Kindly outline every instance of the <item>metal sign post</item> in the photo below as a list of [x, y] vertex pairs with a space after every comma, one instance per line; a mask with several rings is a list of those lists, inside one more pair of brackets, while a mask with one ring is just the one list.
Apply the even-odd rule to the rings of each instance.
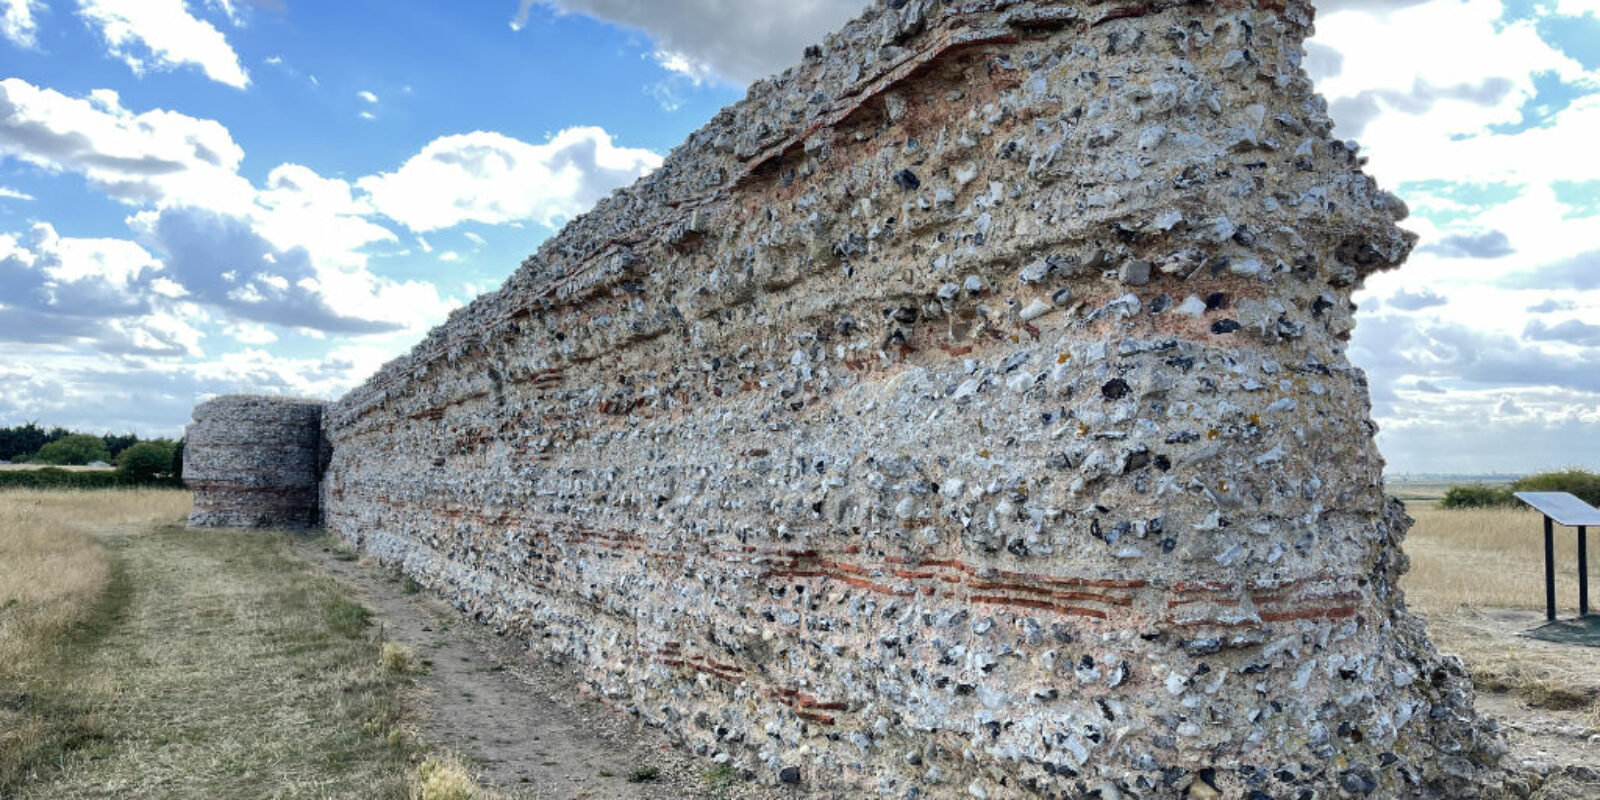
[[1573, 495], [1563, 492], [1518, 492], [1515, 496], [1544, 515], [1544, 542], [1547, 618], [1553, 622], [1556, 618], [1554, 555], [1554, 524], [1576, 528], [1579, 584], [1579, 617], [1589, 614], [1586, 534], [1588, 525], [1600, 525], [1600, 511]]

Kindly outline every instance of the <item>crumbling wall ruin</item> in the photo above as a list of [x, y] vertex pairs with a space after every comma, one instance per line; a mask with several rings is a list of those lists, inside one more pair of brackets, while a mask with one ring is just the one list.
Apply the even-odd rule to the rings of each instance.
[[321, 429], [325, 402], [256, 396], [223, 396], [197, 406], [185, 434], [184, 479], [196, 496], [188, 524], [197, 527], [278, 528], [305, 528], [319, 524], [319, 491], [324, 459]]
[[327, 526], [493, 625], [569, 662], [613, 703], [771, 780], [895, 796], [1228, 797], [1470, 797], [1494, 782], [1499, 743], [1475, 717], [1460, 664], [1437, 655], [1398, 594], [1406, 516], [1383, 493], [1364, 376], [1345, 359], [1353, 287], [1408, 255], [1403, 205], [1364, 176], [1355, 146], [1340, 141], [1300, 64], [1314, 9], [1306, 0], [1097, 2], [898, 0], [881, 5], [711, 121], [650, 176], [605, 200], [546, 244], [498, 291], [479, 299], [329, 410], [323, 423], [333, 454], [321, 493]]

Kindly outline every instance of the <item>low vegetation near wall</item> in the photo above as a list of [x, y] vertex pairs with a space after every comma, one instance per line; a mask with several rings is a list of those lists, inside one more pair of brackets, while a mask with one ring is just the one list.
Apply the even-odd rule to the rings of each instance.
[[1483, 508], [1514, 508], [1523, 505], [1515, 496], [1515, 492], [1568, 492], [1593, 505], [1600, 505], [1600, 474], [1577, 468], [1570, 468], [1565, 470], [1531, 475], [1515, 481], [1508, 486], [1476, 485], [1452, 486], [1439, 502], [1440, 507], [1448, 509]]
[[123, 469], [96, 471], [71, 471], [52, 467], [0, 471], [0, 489], [70, 489], [93, 490], [101, 489], [155, 487], [182, 488], [182, 479], [170, 474], [152, 475], [131, 474]]

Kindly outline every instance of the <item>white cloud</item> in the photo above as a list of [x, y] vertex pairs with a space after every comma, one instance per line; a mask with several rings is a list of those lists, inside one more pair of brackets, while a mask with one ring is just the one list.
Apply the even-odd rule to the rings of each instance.
[[369, 104], [375, 104], [379, 102], [379, 98], [375, 93], [365, 90], [357, 92], [357, 97]]
[[658, 57], [664, 68], [684, 74], [708, 76], [714, 74], [734, 84], [742, 85], [760, 77], [782, 71], [800, 60], [805, 47], [818, 42], [869, 6], [871, 0], [787, 0], [783, 2], [752, 2], [748, 0], [680, 0], [670, 3], [659, 0], [522, 0], [510, 26], [515, 30], [525, 27], [535, 4], [550, 6], [562, 11], [581, 13], [646, 33], [656, 42]]
[[244, 22], [243, 8], [233, 0], [206, 0], [206, 6], [220, 10], [227, 17], [230, 23], [236, 27], [241, 26]]
[[[442, 318], [453, 304], [441, 298], [431, 283], [393, 281], [373, 274], [366, 267], [367, 256], [352, 249], [352, 244], [377, 235], [364, 220], [324, 216], [275, 216], [269, 209], [256, 218], [229, 215], [198, 207], [175, 206], [139, 213], [130, 219], [141, 244], [162, 258], [161, 275], [185, 289], [187, 300], [225, 311], [233, 319], [351, 334], [369, 334], [405, 330], [419, 331]], [[296, 219], [315, 220], [310, 228], [296, 231]], [[268, 239], [267, 231], [284, 238]]]
[[669, 72], [682, 76], [694, 84], [699, 85], [713, 78], [714, 74], [710, 65], [695, 60], [686, 54], [671, 51], [659, 50], [652, 54], [654, 59], [660, 67]]
[[26, 193], [0, 186], [0, 199], [9, 199], [25, 201], [34, 201], [36, 198]]
[[[1341, 135], [1377, 138], [1380, 134], [1366, 125], [1375, 118], [1387, 126], [1403, 126], [1411, 140], [1431, 143], [1482, 129], [1486, 124], [1518, 122], [1522, 106], [1535, 92], [1532, 75], [1550, 71], [1572, 80], [1583, 76], [1581, 65], [1542, 39], [1530, 22], [1501, 23], [1505, 10], [1501, 0], [1470, 0], [1400, 4], [1385, 1], [1383, 13], [1325, 13], [1318, 18], [1316, 45], [1343, 54], [1337, 73], [1324, 76], [1317, 87], [1329, 99]], [[1377, 4], [1348, 4], [1370, 9]]]
[[15, 344], [82, 344], [103, 353], [198, 354], [198, 335], [193, 328], [174, 316], [174, 304], [152, 284], [162, 266], [159, 260], [135, 243], [118, 239], [61, 237], [48, 223], [36, 223], [23, 235], [0, 234], [0, 341], [6, 341], [8, 351]]
[[177, 112], [157, 110], [136, 114], [122, 107], [116, 92], [98, 89], [84, 98], [75, 98], [13, 78], [0, 80], [0, 155], [9, 155], [48, 170], [79, 173], [103, 192], [127, 203], [148, 204], [169, 201], [195, 201], [236, 209], [248, 203], [252, 190], [236, 173], [244, 154], [225, 127], [214, 121], [194, 118]]
[[361, 119], [370, 120], [376, 120], [376, 115], [372, 112], [364, 110], [358, 113], [358, 115]]
[[279, 340], [279, 336], [263, 325], [252, 323], [241, 323], [224, 327], [224, 333], [233, 340], [244, 344], [258, 346], [271, 344]]
[[[183, 0], [79, 0], [80, 14], [101, 31], [111, 55], [123, 61], [138, 75], [149, 69], [172, 69], [186, 65], [196, 65], [212, 80], [240, 89], [247, 88], [250, 80], [237, 55], [221, 32], [211, 24], [190, 14]], [[224, 3], [223, 6], [232, 17], [232, 3]]]
[[393, 232], [369, 219], [375, 210], [365, 197], [355, 195], [350, 184], [342, 179], [324, 177], [307, 167], [284, 163], [269, 172], [265, 187], [256, 196], [255, 229], [278, 250], [305, 247], [323, 266], [343, 270], [355, 270], [365, 266], [367, 260], [359, 253], [368, 245], [399, 240]]
[[[52, 345], [17, 345], [7, 350], [14, 358], [0, 359], [0, 384], [7, 388], [0, 396], [0, 421], [36, 419], [84, 430], [135, 430], [143, 436], [179, 436], [192, 408], [200, 401], [221, 394], [245, 393], [334, 399], [356, 385], [402, 348], [395, 342], [381, 345], [337, 346], [322, 355], [295, 357], [272, 353], [258, 345], [234, 348], [197, 361], [183, 361], [137, 352], [122, 353], [113, 361], [98, 353], [64, 353]], [[162, 330], [133, 333], [159, 342]]]
[[[1576, 188], [1558, 198], [1557, 182], [1579, 187], [1600, 179], [1600, 163], [1590, 157], [1594, 130], [1600, 129], [1600, 71], [1590, 70], [1542, 37], [1548, 26], [1537, 19], [1509, 21], [1503, 0], [1328, 0], [1319, 4], [1318, 32], [1309, 63], [1345, 137], [1359, 131], [1369, 174], [1408, 200], [1416, 214], [1404, 224], [1421, 235], [1420, 245], [1403, 269], [1369, 278], [1349, 357], [1369, 372], [1382, 449], [1396, 471], [1518, 471], [1552, 467], [1600, 447], [1600, 384], [1591, 365], [1600, 360], [1600, 279], [1591, 277], [1600, 256], [1593, 239], [1595, 209]], [[1558, 0], [1535, 4], [1534, 15], [1591, 13], [1596, 0]]]
[[534, 145], [497, 133], [480, 131], [436, 138], [394, 172], [361, 178], [356, 184], [370, 195], [373, 207], [416, 232], [434, 231], [470, 221], [496, 224], [530, 220], [550, 226], [580, 214], [613, 189], [628, 184], [660, 165], [661, 158], [648, 150], [618, 147], [604, 129], [590, 127], [565, 129], [543, 145]]
[[[92, 186], [141, 209], [127, 219], [137, 240], [120, 242], [160, 266], [137, 290], [121, 286], [119, 290], [142, 309], [176, 298], [222, 310], [236, 319], [353, 333], [422, 329], [442, 318], [453, 304], [427, 283], [391, 281], [368, 270], [368, 247], [399, 241], [393, 232], [373, 221], [374, 206], [343, 180], [323, 177], [303, 165], [283, 164], [271, 171], [260, 189], [236, 173], [244, 154], [221, 124], [160, 110], [136, 114], [123, 108], [116, 94], [102, 89], [78, 100], [10, 78], [0, 82], [0, 152], [49, 170], [82, 173]], [[14, 326], [0, 332], [13, 334], [28, 321], [13, 313]], [[87, 263], [62, 249], [68, 264]]]
[[36, 46], [37, 23], [33, 17], [33, 9], [44, 7], [42, 0], [0, 0], [0, 36], [23, 48], [32, 48]]
[[1556, 7], [1557, 13], [1569, 16], [1579, 16], [1588, 15], [1600, 17], [1600, 0], [1557, 0]]

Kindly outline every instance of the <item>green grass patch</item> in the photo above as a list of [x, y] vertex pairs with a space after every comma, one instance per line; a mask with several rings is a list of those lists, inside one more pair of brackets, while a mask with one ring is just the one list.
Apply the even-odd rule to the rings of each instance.
[[350, 638], [361, 636], [371, 624], [372, 612], [365, 606], [357, 602], [343, 598], [335, 598], [326, 603], [323, 611], [328, 628], [335, 633]]

